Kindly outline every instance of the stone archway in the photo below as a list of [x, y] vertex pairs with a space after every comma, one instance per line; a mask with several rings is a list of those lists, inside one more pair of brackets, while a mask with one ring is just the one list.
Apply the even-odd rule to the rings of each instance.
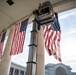
[[59, 66], [56, 70], [56, 75], [66, 75], [66, 70], [64, 68], [60, 67]]

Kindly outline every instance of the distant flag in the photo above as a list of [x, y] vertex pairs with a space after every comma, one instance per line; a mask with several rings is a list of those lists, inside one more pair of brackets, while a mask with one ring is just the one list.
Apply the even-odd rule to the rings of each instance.
[[60, 26], [58, 20], [58, 14], [56, 12], [55, 15], [53, 16], [55, 16], [54, 20], [54, 24], [48, 26], [44, 25], [43, 29], [44, 27], [44, 35], [45, 43], [45, 47], [49, 54], [50, 55], [54, 55], [54, 56], [57, 60], [61, 61], [60, 47], [61, 33]]
[[15, 29], [12, 43], [11, 48], [10, 55], [15, 55], [20, 53], [23, 52], [23, 47], [25, 38], [27, 25], [28, 23], [28, 19], [24, 20], [23, 22], [19, 23], [15, 26]]
[[2, 56], [2, 52], [4, 43], [6, 32], [4, 32], [4, 33], [0, 35], [0, 60]]

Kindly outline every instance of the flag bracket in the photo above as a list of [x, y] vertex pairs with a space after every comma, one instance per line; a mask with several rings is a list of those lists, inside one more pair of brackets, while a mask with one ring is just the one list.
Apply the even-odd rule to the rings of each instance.
[[27, 64], [30, 63], [36, 64], [36, 62], [32, 61], [28, 62], [26, 62]]
[[[38, 25], [38, 30], [40, 30], [40, 26], [45, 25], [46, 23], [46, 25], [50, 23], [54, 22], [54, 19], [51, 19], [51, 17], [48, 17], [48, 18], [40, 20], [40, 21], [36, 19], [35, 20]], [[49, 20], [50, 19], [52, 20]], [[47, 22], [47, 20], [48, 20], [48, 21]]]
[[31, 33], [34, 32], [38, 33], [37, 32], [37, 30], [32, 30]]
[[34, 44], [31, 44], [27, 46], [33, 46], [37, 47], [38, 46]]
[[50, 1], [45, 1], [47, 2], [40, 3], [38, 9], [33, 11], [34, 16], [35, 14], [35, 18], [34, 22], [35, 20], [38, 25], [38, 30], [40, 30], [40, 26], [45, 25], [45, 24], [48, 25], [50, 23], [54, 22], [54, 11], [52, 5]]

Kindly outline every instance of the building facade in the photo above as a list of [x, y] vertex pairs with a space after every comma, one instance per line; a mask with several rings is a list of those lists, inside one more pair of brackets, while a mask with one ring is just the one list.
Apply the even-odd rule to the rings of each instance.
[[[65, 65], [61, 63], [57, 64], [53, 64], [49, 63], [50, 64], [45, 65], [45, 75], [76, 75], [76, 72], [71, 72], [72, 68], [69, 66]], [[22, 66], [12, 62], [11, 65], [9, 75], [25, 75], [26, 71], [26, 67]]]
[[11, 65], [9, 75], [25, 75], [26, 67], [22, 66], [12, 62]]
[[71, 70], [70, 66], [67, 66], [61, 63], [57, 64], [47, 64], [45, 67], [45, 75], [71, 75]]

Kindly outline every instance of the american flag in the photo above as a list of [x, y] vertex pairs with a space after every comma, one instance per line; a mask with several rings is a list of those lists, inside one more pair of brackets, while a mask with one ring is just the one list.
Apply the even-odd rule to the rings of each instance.
[[15, 55], [20, 53], [23, 52], [23, 47], [25, 38], [27, 25], [28, 21], [28, 19], [24, 20], [23, 22], [19, 23], [15, 26], [15, 29], [12, 43], [11, 48], [10, 55]]
[[0, 34], [0, 60], [2, 56], [3, 47], [5, 38], [6, 32], [2, 33], [4, 34]]
[[43, 26], [44, 34], [44, 38], [45, 42], [44, 40], [45, 46], [45, 47], [49, 55], [54, 55], [54, 56], [57, 60], [61, 61], [60, 47], [61, 33], [60, 26], [58, 20], [58, 14], [56, 12], [55, 14], [54, 17], [55, 15], [54, 19], [54, 23], [48, 26], [46, 25]]

